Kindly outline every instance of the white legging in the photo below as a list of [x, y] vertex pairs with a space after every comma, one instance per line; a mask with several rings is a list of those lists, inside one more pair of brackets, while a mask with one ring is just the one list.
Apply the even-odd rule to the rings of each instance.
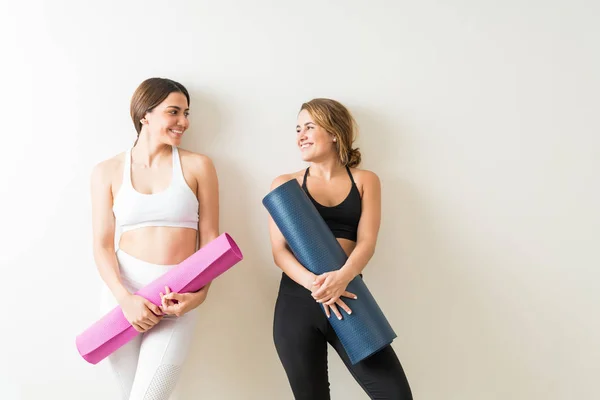
[[[188, 353], [197, 320], [197, 310], [193, 310], [180, 317], [166, 316], [156, 325], [148, 331], [138, 336], [108, 357], [108, 361], [120, 385], [124, 400], [168, 400], [177, 383], [183, 363]], [[118, 249], [116, 255], [119, 263], [123, 284], [133, 293], [174, 267], [174, 265], [158, 265], [142, 261]], [[117, 303], [106, 287], [102, 297], [102, 311], [106, 312], [112, 309]]]

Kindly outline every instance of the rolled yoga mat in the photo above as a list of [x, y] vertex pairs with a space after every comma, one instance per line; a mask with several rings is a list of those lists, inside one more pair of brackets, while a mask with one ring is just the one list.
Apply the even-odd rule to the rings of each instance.
[[[218, 276], [242, 260], [243, 256], [238, 246], [227, 233], [223, 233], [172, 269], [144, 287], [135, 293], [145, 298], [157, 306], [161, 306], [160, 292], [164, 292], [164, 287], [168, 285], [171, 291], [180, 293], [193, 292], [199, 290]], [[139, 334], [127, 320], [119, 305], [87, 329], [76, 338], [76, 346], [81, 356], [91, 364], [96, 364], [128, 342]]]
[[[341, 268], [347, 260], [345, 252], [311, 201], [294, 178], [271, 191], [263, 200], [264, 205], [280, 230], [298, 261], [310, 271], [318, 275]], [[353, 365], [375, 353], [391, 343], [396, 337], [395, 333], [361, 277], [357, 276], [349, 284], [346, 290], [357, 295], [357, 300], [342, 298], [352, 310], [352, 315], [343, 314], [343, 320], [338, 320], [333, 314], [329, 320], [348, 355]]]

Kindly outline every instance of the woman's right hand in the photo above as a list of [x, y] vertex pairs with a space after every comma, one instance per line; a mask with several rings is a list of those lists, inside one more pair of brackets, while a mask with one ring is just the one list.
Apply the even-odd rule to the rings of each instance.
[[123, 299], [120, 303], [123, 313], [128, 322], [139, 332], [143, 333], [147, 331], [157, 324], [162, 319], [163, 315], [159, 307], [142, 297], [137, 295], [130, 294]]
[[[333, 312], [339, 320], [342, 320], [342, 315], [338, 308], [343, 309], [348, 315], [353, 314], [351, 310], [345, 302], [339, 298], [335, 303], [330, 305], [322, 304], [326, 315], [328, 319], [331, 315], [330, 310], [334, 311]], [[349, 292], [345, 292], [342, 296], [350, 298], [355, 298], [353, 294]]]
[[[343, 317], [338, 308], [343, 309], [348, 315], [353, 314], [351, 310], [345, 302], [339, 298], [334, 304], [330, 305], [325, 304], [321, 304], [323, 307], [327, 318], [330, 318], [332, 310], [335, 315], [340, 321]], [[346, 291], [339, 297], [346, 297], [348, 298], [355, 299], [358, 297], [354, 294]], [[319, 289], [322, 285], [313, 285], [308, 289], [313, 293]]]

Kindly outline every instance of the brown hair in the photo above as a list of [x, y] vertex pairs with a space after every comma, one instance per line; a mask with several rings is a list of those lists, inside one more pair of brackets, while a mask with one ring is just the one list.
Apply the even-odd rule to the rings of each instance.
[[307, 110], [318, 125], [325, 129], [327, 132], [336, 138], [336, 148], [340, 162], [345, 166], [351, 167], [357, 167], [361, 161], [361, 154], [358, 148], [352, 148], [352, 144], [356, 138], [356, 122], [346, 107], [334, 100], [323, 98], [317, 98], [302, 104], [300, 111]]
[[189, 106], [190, 102], [190, 97], [186, 88], [181, 84], [172, 80], [164, 78], [149, 78], [141, 83], [135, 91], [132, 97], [130, 105], [130, 114], [136, 130], [138, 138], [134, 144], [136, 144], [140, 134], [142, 127], [141, 119], [144, 118], [145, 114], [151, 111], [168, 97], [170, 93], [177, 92], [182, 93], [186, 98]]

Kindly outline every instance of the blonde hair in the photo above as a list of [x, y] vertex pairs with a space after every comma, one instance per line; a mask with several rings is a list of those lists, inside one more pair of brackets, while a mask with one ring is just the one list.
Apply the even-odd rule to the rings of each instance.
[[340, 162], [345, 166], [353, 168], [358, 166], [361, 161], [361, 154], [358, 148], [352, 148], [352, 145], [356, 138], [357, 125], [354, 119], [346, 107], [334, 100], [323, 98], [317, 98], [302, 104], [300, 111], [305, 110], [309, 112], [315, 123], [323, 128], [336, 139], [336, 148]]

